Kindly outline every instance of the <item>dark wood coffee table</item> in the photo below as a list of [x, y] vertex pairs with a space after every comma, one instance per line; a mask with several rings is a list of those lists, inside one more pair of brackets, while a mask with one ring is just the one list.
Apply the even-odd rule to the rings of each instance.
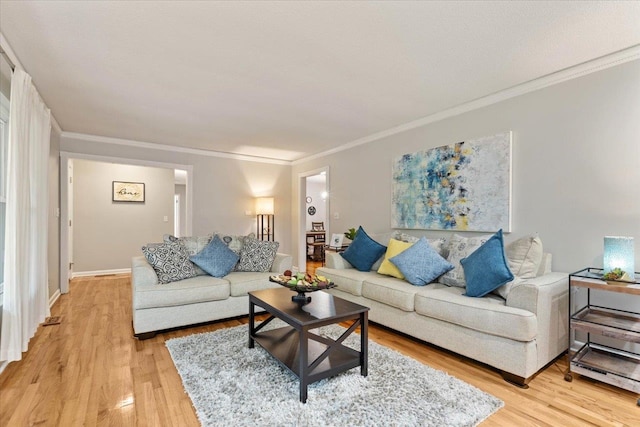
[[[249, 292], [249, 348], [253, 348], [256, 342], [284, 366], [300, 379], [300, 402], [307, 403], [307, 388], [309, 384], [359, 366], [361, 375], [368, 376], [368, 314], [369, 308], [334, 296], [323, 291], [311, 293], [312, 301], [302, 306], [292, 301], [293, 292], [285, 288], [276, 288]], [[335, 341], [310, 332], [311, 329], [344, 321], [353, 321], [350, 327]], [[360, 325], [360, 352], [341, 344], [345, 339], [354, 332]], [[258, 325], [255, 325], [255, 306], [261, 307], [269, 313], [270, 317]], [[266, 331], [261, 330], [275, 318], [283, 320], [288, 326]]]

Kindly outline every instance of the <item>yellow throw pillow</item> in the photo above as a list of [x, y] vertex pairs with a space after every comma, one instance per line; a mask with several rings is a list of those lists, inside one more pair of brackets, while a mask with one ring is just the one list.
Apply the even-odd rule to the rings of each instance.
[[401, 253], [405, 250], [412, 246], [415, 242], [405, 242], [398, 240], [394, 239], [390, 239], [385, 255], [384, 259], [377, 271], [380, 274], [386, 275], [402, 279], [406, 278], [404, 276], [394, 264], [389, 261], [389, 259]]

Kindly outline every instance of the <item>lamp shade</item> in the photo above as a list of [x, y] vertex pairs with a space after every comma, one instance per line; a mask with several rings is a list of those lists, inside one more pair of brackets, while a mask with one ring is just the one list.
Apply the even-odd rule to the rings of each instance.
[[256, 198], [256, 215], [274, 215], [274, 197], [265, 197], [263, 198]]
[[604, 273], [607, 273], [618, 267], [633, 277], [635, 271], [634, 262], [634, 242], [633, 237], [606, 236], [604, 239], [604, 252], [603, 265]]

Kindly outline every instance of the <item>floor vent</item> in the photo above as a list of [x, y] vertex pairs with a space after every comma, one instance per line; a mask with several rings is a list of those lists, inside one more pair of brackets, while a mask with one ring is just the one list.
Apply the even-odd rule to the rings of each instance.
[[57, 325], [61, 323], [61, 316], [50, 316], [52, 317], [47, 317], [42, 325], [42, 326], [46, 326]]

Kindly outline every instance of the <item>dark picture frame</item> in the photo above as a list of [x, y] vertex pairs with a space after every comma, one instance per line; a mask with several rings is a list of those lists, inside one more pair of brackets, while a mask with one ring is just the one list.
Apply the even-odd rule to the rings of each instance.
[[138, 182], [116, 181], [112, 181], [112, 202], [124, 202], [145, 203], [145, 183]]

